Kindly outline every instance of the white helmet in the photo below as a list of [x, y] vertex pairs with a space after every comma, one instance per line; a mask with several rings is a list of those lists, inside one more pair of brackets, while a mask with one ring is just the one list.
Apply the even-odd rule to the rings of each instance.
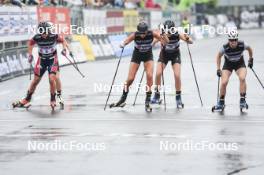
[[236, 30], [230, 30], [228, 33], [228, 39], [238, 39], [238, 31]]

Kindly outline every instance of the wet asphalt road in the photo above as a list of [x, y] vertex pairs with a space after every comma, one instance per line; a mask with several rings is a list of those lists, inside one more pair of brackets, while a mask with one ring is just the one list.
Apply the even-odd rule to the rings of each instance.
[[[52, 114], [49, 105], [48, 79], [44, 77], [35, 94], [32, 102], [32, 106], [28, 111], [24, 109], [12, 109], [10, 104], [14, 101], [23, 97], [29, 84], [29, 76], [24, 76], [0, 83], [0, 175], [6, 175], [21, 174], [19, 175], [33, 174], [44, 175], [48, 174], [81, 175], [136, 175], [157, 175], [168, 174], [191, 175], [195, 174], [208, 175], [229, 175], [233, 174], [248, 175], [262, 175], [264, 168], [264, 93], [250, 69], [247, 76], [248, 89], [247, 101], [250, 109], [245, 113], [240, 113], [239, 106], [238, 80], [235, 74], [231, 78], [226, 99], [226, 109], [223, 114], [211, 112], [211, 108], [216, 102], [217, 79], [216, 74], [215, 55], [221, 46], [226, 40], [223, 36], [216, 39], [209, 39], [195, 42], [194, 46], [190, 46], [204, 104], [201, 108], [186, 47], [183, 43], [181, 47], [182, 55], [182, 69], [183, 99], [186, 109], [180, 110], [175, 109], [174, 90], [174, 83], [170, 66], [165, 71], [165, 83], [168, 87], [172, 87], [172, 91], [166, 91], [167, 107], [166, 113], [163, 106], [155, 106], [151, 114], [146, 113], [144, 109], [144, 93], [140, 92], [136, 107], [131, 106], [135, 96], [135, 92], [130, 93], [126, 107], [122, 109], [103, 109], [108, 91], [100, 91], [100, 85], [110, 85], [115, 69], [117, 60], [92, 62], [79, 65], [80, 69], [86, 74], [86, 78], [82, 79], [72, 67], [65, 67], [61, 69], [61, 76], [63, 84], [63, 96], [66, 104], [64, 110], [57, 109]], [[254, 49], [255, 69], [263, 82], [264, 76], [263, 30], [241, 31], [240, 38], [244, 40]], [[186, 142], [197, 143], [206, 142], [212, 144], [224, 143], [229, 144], [235, 144], [237, 149], [233, 150], [211, 150], [207, 147], [203, 150], [175, 150], [173, 145]], [[47, 149], [29, 150], [29, 143], [45, 144], [50, 143], [70, 143], [89, 144], [89, 149], [55, 150]], [[115, 84], [122, 84], [127, 75], [129, 58], [123, 58]], [[112, 103], [119, 99], [120, 92], [114, 91], [110, 99]], [[166, 150], [162, 149], [161, 143], [170, 143], [170, 149]], [[135, 84], [139, 81], [142, 71], [142, 66], [135, 81]], [[153, 52], [157, 60], [158, 51]], [[245, 51], [246, 59], [249, 57]]]

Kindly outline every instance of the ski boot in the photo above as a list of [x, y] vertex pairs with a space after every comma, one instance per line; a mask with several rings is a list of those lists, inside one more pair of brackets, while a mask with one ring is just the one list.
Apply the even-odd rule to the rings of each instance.
[[162, 100], [160, 98], [160, 93], [159, 92], [155, 92], [155, 94], [153, 98], [151, 100], [151, 104], [157, 104], [161, 105], [162, 104]]
[[176, 101], [177, 109], [181, 109], [179, 108], [183, 109], [184, 108], [184, 104], [182, 103], [181, 94], [177, 94], [176, 97]]
[[109, 108], [110, 106], [110, 108], [119, 107], [123, 108], [126, 104], [125, 102], [128, 94], [128, 92], [123, 91], [123, 93], [120, 99], [117, 103], [114, 103], [110, 104]]
[[225, 107], [225, 101], [220, 99], [217, 104], [217, 105], [212, 107], [212, 112], [218, 111], [219, 112], [223, 112]]
[[60, 105], [60, 109], [62, 109], [63, 111], [64, 107], [64, 101], [63, 101], [61, 93], [58, 92], [57, 95], [58, 102]]
[[27, 99], [23, 99], [16, 102], [13, 102], [12, 104], [13, 108], [26, 108], [27, 109], [31, 106], [30, 101], [25, 100]]
[[52, 111], [54, 111], [56, 106], [56, 94], [51, 94], [50, 106], [51, 106]]
[[150, 105], [151, 99], [151, 95], [152, 93], [151, 92], [147, 92], [146, 94], [145, 105], [145, 111], [148, 112], [152, 112], [152, 107]]
[[13, 108], [17, 108], [16, 107], [20, 108], [24, 108], [28, 109], [31, 105], [30, 103], [32, 96], [33, 93], [30, 93], [28, 90], [26, 97], [23, 99], [16, 102], [12, 103]]
[[243, 98], [240, 98], [240, 110], [242, 113], [244, 109], [248, 109], [248, 104], [246, 102], [245, 97], [241, 97]]

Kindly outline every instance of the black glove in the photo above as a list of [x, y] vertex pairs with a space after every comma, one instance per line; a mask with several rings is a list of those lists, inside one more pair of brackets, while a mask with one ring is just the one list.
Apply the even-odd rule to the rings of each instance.
[[252, 69], [253, 67], [253, 58], [250, 58], [248, 62], [248, 67]]
[[29, 55], [28, 60], [29, 63], [31, 64], [34, 59], [33, 55]]
[[219, 68], [217, 71], [217, 76], [220, 77], [222, 76], [222, 72]]
[[66, 49], [63, 49], [61, 52], [62, 55], [65, 56], [66, 56]]
[[72, 52], [70, 50], [69, 54], [73, 59], [74, 57], [74, 56]]

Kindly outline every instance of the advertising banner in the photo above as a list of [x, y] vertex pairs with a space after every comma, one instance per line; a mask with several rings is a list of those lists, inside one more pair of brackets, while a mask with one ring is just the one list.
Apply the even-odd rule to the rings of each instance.
[[92, 61], [95, 60], [95, 56], [93, 52], [92, 45], [90, 39], [89, 40], [88, 36], [84, 35], [73, 35], [72, 37], [74, 41], [78, 41], [81, 45], [83, 49], [86, 56], [86, 59], [88, 59], [88, 61]]
[[124, 16], [125, 32], [134, 32], [136, 31], [136, 27], [138, 23], [138, 11], [134, 10], [124, 10], [123, 12]]
[[162, 12], [160, 11], [151, 11], [150, 15], [151, 13], [151, 26], [150, 24], [151, 29], [157, 29], [162, 20]]
[[241, 23], [240, 24], [240, 28], [244, 29], [259, 28], [259, 18], [260, 14], [256, 12], [252, 11], [254, 12], [250, 12], [246, 10], [244, 11], [240, 14], [240, 19]]
[[26, 49], [24, 48], [22, 49], [18, 49], [10, 50], [3, 52], [0, 53], [0, 76], [2, 80], [8, 79], [13, 77], [21, 75], [25, 73], [25, 70], [23, 66], [22, 65], [20, 55], [21, 53], [25, 53], [26, 51]]
[[58, 33], [64, 35], [69, 35], [70, 33], [70, 24], [71, 26], [70, 19], [70, 11], [68, 8], [58, 7], [60, 8], [52, 7], [38, 7], [37, 11], [38, 13], [38, 21], [49, 21], [53, 23], [56, 28], [56, 33]]
[[83, 13], [84, 29], [85, 29], [83, 34], [89, 35], [102, 34], [107, 34], [107, 26], [106, 11], [104, 10], [99, 10], [83, 9]]
[[[119, 57], [121, 53], [122, 48], [121, 50], [120, 45], [127, 37], [127, 35], [123, 34], [121, 35], [111, 35], [110, 34], [109, 39], [113, 48], [114, 52], [117, 58], [118, 57]], [[132, 43], [128, 45], [127, 45], [124, 50], [123, 55], [124, 56], [128, 56], [132, 55], [133, 49], [134, 47]]]
[[147, 23], [150, 27], [151, 21], [150, 16], [150, 12], [148, 11], [140, 11], [139, 14], [139, 20], [145, 20], [143, 21], [147, 22]]
[[117, 33], [124, 32], [124, 21], [123, 12], [121, 11], [108, 11], [106, 12], [107, 20], [107, 31], [108, 35], [110, 33]]
[[34, 35], [33, 34], [32, 29], [36, 28], [37, 22], [37, 11], [36, 7], [27, 7], [22, 9], [18, 7], [8, 6], [4, 6], [6, 7], [0, 7], [0, 38], [1, 42], [8, 42], [26, 40], [27, 40]]

